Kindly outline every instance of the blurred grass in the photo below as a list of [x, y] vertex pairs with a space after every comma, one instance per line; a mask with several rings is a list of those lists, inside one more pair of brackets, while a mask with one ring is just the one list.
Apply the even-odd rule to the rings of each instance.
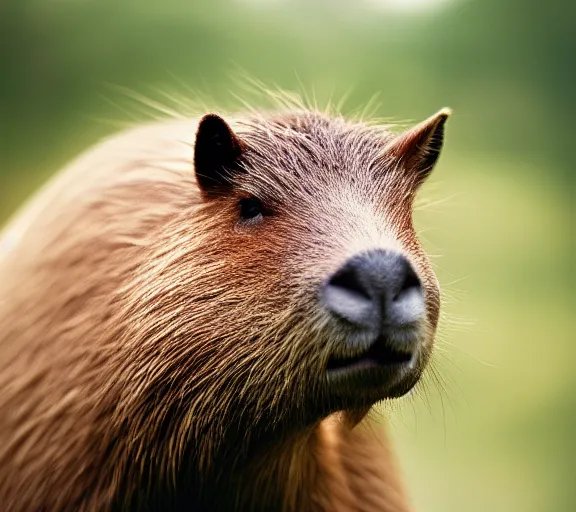
[[454, 108], [442, 161], [422, 193], [422, 201], [433, 203], [417, 212], [416, 219], [427, 248], [433, 254], [446, 298], [436, 365], [445, 383], [445, 392], [429, 380], [426, 392], [403, 401], [393, 416], [405, 470], [420, 511], [565, 512], [576, 509], [573, 462], [576, 458], [576, 384], [573, 324], [572, 188], [573, 150], [574, 70], [576, 5], [566, 0], [528, 5], [520, 0], [454, 0], [441, 3], [443, 8], [397, 12], [362, 2], [316, 0], [236, 1], [23, 0], [0, 2], [0, 224], [29, 194], [78, 152], [117, 128], [110, 120], [124, 122], [159, 114], [123, 94], [117, 86], [175, 105], [163, 95], [207, 98], [211, 106], [232, 107], [235, 94], [242, 95], [234, 78], [239, 68], [267, 83], [315, 93], [320, 104], [348, 95], [343, 112], [363, 107], [376, 92], [380, 95], [373, 114], [403, 121], [420, 120], [444, 105]]

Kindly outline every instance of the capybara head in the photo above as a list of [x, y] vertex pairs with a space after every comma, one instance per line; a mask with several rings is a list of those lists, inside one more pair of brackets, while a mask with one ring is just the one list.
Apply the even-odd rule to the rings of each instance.
[[[3, 390], [0, 396], [0, 500], [34, 510], [280, 510], [334, 510], [341, 481], [334, 471], [330, 448], [353, 438], [357, 424], [375, 402], [405, 394], [417, 383], [430, 358], [440, 305], [438, 283], [412, 225], [412, 206], [417, 191], [434, 166], [441, 150], [447, 110], [398, 135], [381, 127], [305, 109], [291, 109], [287, 112], [225, 118], [213, 114], [139, 128], [103, 144], [64, 171], [11, 229], [21, 239], [0, 263], [6, 300], [0, 300], [0, 342]], [[361, 462], [371, 444], [364, 444], [354, 461]], [[316, 502], [317, 496], [332, 496], [330, 503]], [[345, 498], [352, 504], [363, 492]], [[374, 476], [377, 463], [366, 474]]]
[[436, 277], [417, 239], [412, 221], [413, 198], [439, 157], [448, 110], [444, 110], [408, 131], [396, 136], [386, 129], [313, 112], [274, 115], [229, 123], [214, 113], [201, 118], [192, 154], [199, 195], [190, 189], [190, 205], [163, 226], [137, 279], [127, 288], [128, 303], [122, 314], [129, 325], [124, 346], [130, 349], [119, 410], [130, 420], [132, 433], [155, 432], [168, 454], [180, 453], [191, 437], [203, 445], [198, 452], [210, 458], [228, 435], [240, 442], [263, 432], [284, 432], [305, 427], [338, 410], [363, 410], [380, 400], [404, 395], [416, 384], [430, 358], [439, 310], [439, 291]]

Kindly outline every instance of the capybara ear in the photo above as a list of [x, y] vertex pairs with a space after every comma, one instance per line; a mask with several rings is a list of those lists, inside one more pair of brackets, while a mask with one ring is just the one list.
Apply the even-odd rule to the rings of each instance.
[[434, 115], [393, 139], [386, 147], [385, 155], [414, 174], [418, 181], [423, 181], [430, 173], [437, 161], [443, 144], [445, 123], [451, 113], [451, 109], [445, 108]]
[[243, 151], [244, 146], [242, 142], [236, 135], [224, 119], [215, 114], [207, 114], [200, 120], [197, 131], [194, 150], [194, 159], [195, 173], [198, 184], [203, 192], [208, 195], [229, 188], [231, 184], [231, 178], [239, 169], [239, 159]]

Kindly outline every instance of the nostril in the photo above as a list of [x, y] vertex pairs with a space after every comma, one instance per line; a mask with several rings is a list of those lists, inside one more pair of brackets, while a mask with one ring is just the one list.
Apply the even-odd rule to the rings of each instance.
[[409, 292], [416, 290], [420, 290], [422, 286], [419, 278], [410, 264], [406, 261], [405, 275], [401, 287], [393, 298], [393, 301], [398, 301]]
[[330, 277], [323, 288], [323, 302], [330, 312], [341, 320], [361, 329], [373, 328], [379, 316], [379, 314], [371, 297], [369, 291], [364, 285], [361, 272], [355, 264], [347, 264]]
[[334, 274], [327, 284], [332, 287], [340, 288], [350, 293], [355, 294], [366, 300], [371, 300], [370, 296], [359, 280], [355, 270], [352, 266], [341, 270]]

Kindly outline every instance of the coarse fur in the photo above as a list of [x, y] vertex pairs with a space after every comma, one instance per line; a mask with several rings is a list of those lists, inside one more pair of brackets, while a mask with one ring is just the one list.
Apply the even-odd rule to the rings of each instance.
[[[410, 509], [383, 429], [370, 423], [368, 411], [376, 401], [406, 393], [418, 379], [431, 353], [439, 306], [438, 283], [416, 236], [411, 221], [412, 202], [419, 186], [435, 162], [436, 138], [448, 113], [444, 112], [402, 135], [309, 110], [225, 118], [242, 142], [241, 171], [230, 179], [230, 188], [200, 189], [194, 173], [193, 156], [198, 119], [167, 121], [136, 128], [98, 145], [63, 171], [9, 224], [0, 239], [0, 498], [4, 510], [179, 510], [406, 511]], [[329, 390], [324, 379], [325, 365], [347, 328], [332, 321], [316, 300], [321, 281], [351, 255], [382, 246], [405, 253], [415, 268], [425, 290], [427, 315], [421, 326], [421, 349], [415, 373], [388, 388], [348, 394]], [[251, 196], [259, 197], [269, 213], [259, 224], [238, 219], [238, 199]]]

